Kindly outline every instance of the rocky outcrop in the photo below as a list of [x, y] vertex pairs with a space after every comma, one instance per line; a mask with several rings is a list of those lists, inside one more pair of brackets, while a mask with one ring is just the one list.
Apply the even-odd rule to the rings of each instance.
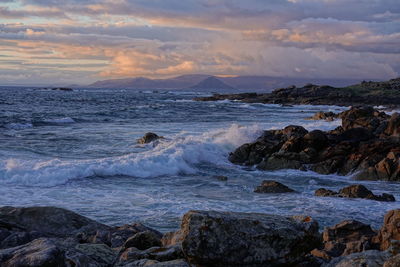
[[392, 210], [387, 213], [384, 218], [384, 222], [382, 227], [380, 230], [378, 235], [375, 240], [376, 243], [380, 244], [380, 249], [382, 250], [386, 250], [390, 248], [393, 244], [391, 243], [400, 241], [400, 210], [398, 209], [396, 210]]
[[281, 130], [268, 130], [254, 142], [242, 145], [229, 155], [229, 159], [232, 163], [244, 165], [254, 165], [263, 170], [292, 169], [305, 170], [309, 169], [321, 174], [328, 174], [337, 173], [341, 175], [356, 173], [355, 179], [366, 179], [395, 181], [400, 180], [400, 144], [397, 132], [393, 130], [395, 123], [389, 121], [396, 121], [397, 113], [390, 116], [369, 107], [355, 107], [341, 114], [342, 126], [332, 131], [325, 132], [317, 130], [309, 132], [301, 126], [295, 126], [291, 125]]
[[343, 88], [336, 88], [329, 86], [323, 86], [308, 84], [300, 88], [293, 86], [277, 89], [270, 93], [264, 93], [258, 94], [254, 93], [234, 94], [230, 94], [222, 95], [218, 94], [208, 97], [199, 97], [194, 99], [198, 101], [213, 101], [229, 99], [230, 100], [237, 100], [248, 103], [291, 104], [332, 105], [350, 106], [359, 105], [373, 105], [377, 106], [382, 105], [399, 106], [400, 100], [400, 92], [399, 88], [400, 82], [400, 78], [396, 78], [385, 82], [364, 82], [360, 84], [350, 86]]
[[137, 143], [142, 144], [147, 144], [160, 139], [164, 137], [161, 137], [154, 133], [150, 132], [147, 133], [142, 137], [138, 139], [137, 138]]
[[354, 253], [360, 252], [374, 248], [373, 239], [377, 234], [370, 226], [355, 220], [348, 220], [340, 223], [332, 227], [325, 227], [323, 234], [323, 243], [324, 245], [322, 249], [316, 249], [311, 252], [314, 256], [329, 260], [336, 257], [347, 255]]
[[201, 266], [272, 266], [282, 264], [294, 264], [302, 261], [304, 256], [321, 243], [318, 231], [318, 224], [309, 217], [285, 217], [281, 216], [251, 213], [241, 213], [206, 211], [190, 211], [184, 215], [182, 222], [181, 229], [169, 238], [181, 243], [184, 254], [191, 263]]
[[256, 187], [254, 191], [254, 192], [259, 193], [285, 193], [294, 192], [294, 190], [281, 183], [275, 181], [269, 180], [264, 180], [261, 184], [261, 185]]
[[321, 188], [315, 191], [315, 195], [317, 196], [328, 197], [333, 197], [356, 198], [360, 198], [373, 200], [380, 201], [384, 201], [391, 202], [395, 201], [395, 197], [394, 196], [390, 194], [384, 193], [381, 195], [376, 195], [372, 193], [373, 192], [368, 189], [362, 185], [351, 185], [341, 189], [337, 192], [325, 189], [326, 188]]

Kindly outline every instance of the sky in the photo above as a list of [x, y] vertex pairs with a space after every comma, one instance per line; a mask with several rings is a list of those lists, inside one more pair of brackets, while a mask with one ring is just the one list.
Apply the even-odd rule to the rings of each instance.
[[97, 80], [144, 76], [154, 78], [163, 78], [186, 74], [239, 75], [262, 75], [286, 77], [382, 80], [398, 77], [400, 72], [400, 0], [174, 0], [0, 0], [0, 84], [88, 84]]

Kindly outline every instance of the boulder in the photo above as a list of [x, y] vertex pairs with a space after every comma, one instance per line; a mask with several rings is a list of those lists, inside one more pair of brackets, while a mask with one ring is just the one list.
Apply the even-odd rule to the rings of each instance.
[[387, 252], [383, 252], [376, 250], [370, 250], [362, 252], [348, 255], [336, 258], [326, 264], [322, 265], [324, 267], [376, 267], [380, 267], [390, 258], [390, 254]]
[[38, 232], [41, 236], [56, 237], [63, 237], [72, 236], [80, 232], [95, 232], [98, 230], [109, 230], [110, 227], [102, 224], [73, 212], [65, 209], [53, 207], [29, 207], [25, 208], [5, 207], [0, 207], [0, 228], [10, 230], [8, 231], [29, 232]]
[[113, 248], [119, 247], [124, 245], [124, 244], [128, 239], [136, 234], [141, 232], [150, 231], [154, 233], [157, 236], [161, 238], [162, 234], [159, 232], [144, 225], [140, 223], [135, 223], [133, 224], [128, 224], [121, 226], [112, 228], [110, 232], [111, 233], [110, 240], [110, 246]]
[[315, 196], [329, 197], [333, 197], [356, 198], [360, 198], [373, 200], [380, 201], [392, 202], [396, 200], [395, 199], [394, 196], [390, 194], [384, 193], [381, 195], [376, 195], [374, 194], [368, 189], [364, 186], [359, 184], [357, 185], [352, 185], [345, 187], [341, 189], [337, 192], [323, 188], [317, 189], [315, 192]]
[[3, 267], [43, 267], [62, 266], [64, 260], [62, 251], [58, 248], [56, 244], [53, 240], [44, 238], [40, 238], [33, 241], [24, 245], [12, 248], [0, 250], [0, 265]]
[[395, 209], [397, 210], [392, 210], [386, 213], [384, 217], [384, 222], [382, 227], [379, 232], [378, 236], [376, 237], [375, 242], [379, 244], [381, 250], [385, 250], [389, 249], [392, 245], [392, 243], [400, 240], [400, 209]]
[[144, 250], [153, 247], [157, 247], [161, 246], [161, 236], [154, 232], [149, 230], [147, 231], [140, 232], [127, 239], [126, 241], [123, 246], [124, 246], [124, 248], [134, 247], [140, 250]]
[[283, 193], [294, 192], [294, 190], [281, 183], [275, 181], [269, 180], [264, 180], [261, 184], [261, 185], [256, 187], [254, 191], [254, 192], [259, 193]]
[[332, 112], [325, 112], [321, 111], [316, 113], [311, 117], [306, 119], [313, 120], [320, 120], [333, 121], [338, 115]]
[[142, 137], [138, 139], [137, 138], [137, 143], [141, 144], [145, 144], [150, 143], [159, 139], [161, 138], [163, 138], [154, 133], [150, 132], [149, 132], [147, 133]]
[[318, 224], [309, 217], [300, 216], [290, 217], [253, 213], [242, 213], [207, 211], [190, 211], [184, 215], [180, 230], [174, 234], [179, 237], [173, 238], [182, 242], [182, 249], [187, 259], [193, 264], [203, 266], [270, 266], [284, 264], [291, 265], [302, 261], [305, 255], [321, 244], [320, 236], [318, 232]]
[[370, 226], [355, 220], [346, 220], [332, 227], [327, 227], [324, 229], [323, 236], [324, 247], [323, 251], [325, 252], [324, 258], [328, 258], [341, 256], [364, 251], [368, 250], [373, 248], [373, 238], [377, 234]]
[[394, 113], [389, 120], [386, 130], [385, 129], [385, 134], [390, 135], [388, 136], [400, 137], [400, 114], [398, 113]]

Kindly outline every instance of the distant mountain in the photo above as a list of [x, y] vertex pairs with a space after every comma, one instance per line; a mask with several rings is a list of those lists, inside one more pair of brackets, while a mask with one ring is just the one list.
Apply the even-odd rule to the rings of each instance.
[[153, 79], [142, 77], [98, 81], [88, 86], [92, 88], [106, 88], [129, 89], [147, 89], [164, 89], [168, 90], [175, 89], [198, 89], [229, 90], [247, 90], [270, 91], [277, 88], [287, 87], [291, 85], [302, 86], [309, 83], [320, 84], [325, 84], [340, 87], [357, 83], [361, 81], [357, 79], [321, 79], [299, 78], [280, 77], [260, 76], [243, 76], [223, 77], [200, 74], [193, 74], [189, 75], [185, 75], [164, 79]]
[[234, 89], [236, 89], [231, 86], [225, 83], [219, 79], [213, 76], [207, 78], [195, 85], [189, 88], [194, 89], [198, 89], [202, 90], [207, 89], [213, 90], [220, 89], [225, 90]]

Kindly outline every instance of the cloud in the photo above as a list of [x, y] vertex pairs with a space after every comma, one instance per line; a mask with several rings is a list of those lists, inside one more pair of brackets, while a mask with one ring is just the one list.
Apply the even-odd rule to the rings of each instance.
[[[57, 76], [52, 74], [65, 71], [64, 80], [74, 75], [74, 81], [86, 82], [107, 77], [113, 78], [136, 76], [170, 76], [188, 73], [201, 73], [225, 75], [250, 74], [301, 77], [386, 79], [398, 76], [400, 71], [400, 7], [397, 0], [273, 0], [269, 1], [261, 0], [186, 0], [81, 0], [17, 0], [13, 2], [0, 0], [0, 50], [7, 54], [6, 58], [0, 57], [0, 71], [9, 68], [23, 72], [26, 78], [49, 82]], [[48, 75], [26, 75], [35, 68]], [[81, 71], [73, 71], [74, 66]]]

